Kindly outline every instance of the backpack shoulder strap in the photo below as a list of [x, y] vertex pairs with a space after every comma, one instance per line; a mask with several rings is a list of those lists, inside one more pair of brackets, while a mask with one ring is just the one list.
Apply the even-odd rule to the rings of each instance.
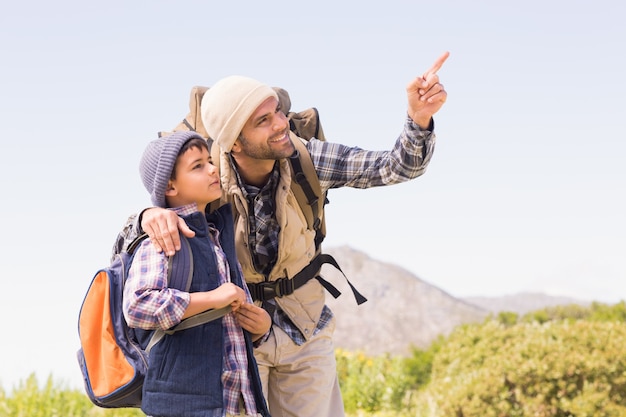
[[[168, 287], [177, 289], [188, 292], [191, 286], [193, 275], [193, 256], [188, 238], [181, 234], [181, 249], [168, 259]], [[231, 307], [227, 306], [223, 308], [208, 310], [185, 319], [171, 329], [165, 330], [155, 330], [146, 347], [145, 351], [149, 353], [153, 346], [157, 344], [165, 335], [170, 335], [178, 331], [187, 329], [201, 325], [220, 318], [231, 311]]]
[[129, 243], [127, 249], [126, 247], [126, 252], [130, 255], [132, 255], [142, 241], [149, 237], [147, 233], [144, 233], [138, 236]]
[[174, 255], [169, 257], [168, 264], [168, 287], [177, 289], [188, 292], [191, 286], [194, 268], [193, 267], [193, 257], [190, 244], [187, 237], [181, 234], [180, 233], [181, 247]]
[[319, 245], [325, 236], [325, 224], [323, 210], [326, 200], [326, 196], [322, 192], [318, 176], [309, 153], [302, 139], [291, 132], [290, 136], [296, 151], [289, 159], [293, 174], [291, 186], [293, 192], [307, 220], [308, 228], [317, 232], [316, 239], [316, 246], [320, 246]]
[[[168, 264], [168, 287], [177, 289], [188, 292], [190, 288], [193, 274], [193, 256], [191, 250], [190, 244], [187, 237], [181, 234], [181, 249], [172, 256], [169, 257]], [[126, 250], [129, 255], [133, 255], [138, 246], [148, 237], [148, 233], [143, 233], [134, 239], [128, 246]]]

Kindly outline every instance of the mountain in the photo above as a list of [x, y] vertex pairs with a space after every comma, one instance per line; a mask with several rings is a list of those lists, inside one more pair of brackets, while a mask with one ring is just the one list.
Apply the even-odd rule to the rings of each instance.
[[327, 304], [336, 316], [335, 347], [376, 356], [386, 353], [404, 355], [410, 353], [412, 347], [427, 348], [439, 335], [446, 336], [456, 327], [463, 324], [480, 322], [490, 315], [503, 311], [511, 311], [520, 314], [554, 305], [576, 304], [585, 305], [589, 303], [564, 297], [556, 297], [535, 293], [525, 293], [501, 297], [478, 297], [456, 298], [435, 286], [424, 281], [408, 271], [396, 265], [375, 260], [364, 253], [346, 246], [325, 248], [337, 261], [352, 284], [368, 301], [361, 305], [357, 305], [350, 288], [342, 274], [332, 266], [324, 265], [321, 275], [343, 293], [336, 299], [327, 292]]
[[481, 321], [490, 314], [488, 310], [452, 296], [444, 291], [420, 279], [406, 270], [395, 265], [378, 261], [361, 252], [346, 246], [324, 249], [335, 258], [350, 281], [369, 301], [357, 306], [350, 288], [342, 274], [331, 266], [325, 265], [322, 270], [322, 276], [338, 288], [343, 293], [337, 300], [327, 293], [327, 304], [335, 314], [337, 325], [335, 332], [335, 347], [377, 355], [385, 353], [398, 354], [409, 354], [412, 346], [426, 348], [440, 335], [447, 335], [452, 329], [461, 324]]

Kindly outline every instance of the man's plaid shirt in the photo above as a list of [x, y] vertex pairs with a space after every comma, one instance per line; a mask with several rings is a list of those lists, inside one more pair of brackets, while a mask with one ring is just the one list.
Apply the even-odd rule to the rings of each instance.
[[[335, 143], [311, 139], [306, 145], [316, 169], [323, 193], [333, 188], [348, 187], [361, 189], [400, 183], [413, 179], [424, 173], [434, 151], [435, 142], [434, 125], [432, 120], [428, 130], [422, 130], [407, 116], [404, 128], [391, 151], [370, 151]], [[252, 257], [260, 272], [271, 270], [277, 253], [278, 235], [277, 224], [273, 210], [266, 209], [273, 206], [274, 187], [278, 184], [276, 169], [266, 187], [255, 189], [241, 184], [255, 213], [256, 245], [249, 246], [253, 249]], [[296, 344], [301, 345], [305, 340], [304, 336], [282, 311], [277, 309], [273, 317], [274, 323], [286, 332]], [[140, 227], [137, 223], [137, 216], [131, 216], [120, 234], [113, 249], [114, 253], [118, 252], [137, 236]], [[332, 318], [332, 311], [326, 305], [314, 333], [325, 327]]]

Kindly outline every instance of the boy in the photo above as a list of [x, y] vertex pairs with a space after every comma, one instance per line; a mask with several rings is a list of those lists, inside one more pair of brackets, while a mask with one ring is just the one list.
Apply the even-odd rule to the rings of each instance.
[[206, 141], [194, 132], [179, 132], [150, 142], [141, 158], [140, 171], [143, 182], [155, 206], [170, 209], [179, 215], [195, 233], [195, 238], [189, 239], [194, 261], [190, 293], [167, 287], [168, 258], [146, 239], [136, 251], [124, 292], [124, 314], [129, 326], [137, 329], [138, 338], [147, 340], [154, 329], [167, 330], [184, 319], [207, 310], [230, 306], [233, 311], [220, 319], [164, 337], [150, 352], [148, 373], [143, 387], [142, 410], [153, 417], [210, 416], [269, 416], [262, 390], [252, 344], [266, 337], [271, 325], [270, 316], [265, 310], [253, 304], [235, 254], [233, 220], [230, 206], [226, 205], [208, 215], [204, 211], [209, 202], [220, 198], [222, 192], [217, 169], [212, 165]]

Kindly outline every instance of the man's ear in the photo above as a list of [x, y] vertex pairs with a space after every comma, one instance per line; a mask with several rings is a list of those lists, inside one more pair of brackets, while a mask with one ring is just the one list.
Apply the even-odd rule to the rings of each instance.
[[238, 139], [236, 139], [232, 146], [231, 151], [229, 151], [233, 153], [237, 153], [241, 152], [241, 147], [240, 140]]

